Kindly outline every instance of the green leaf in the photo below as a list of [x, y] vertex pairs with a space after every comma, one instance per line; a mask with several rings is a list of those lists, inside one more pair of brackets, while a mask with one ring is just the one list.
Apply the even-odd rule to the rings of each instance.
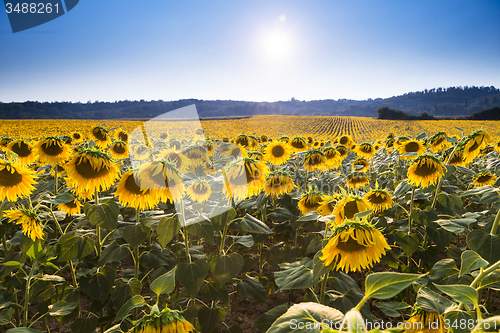
[[436, 228], [433, 224], [432, 226], [428, 226], [426, 227], [426, 231], [429, 236], [429, 237], [436, 245], [441, 251], [444, 251], [450, 242], [452, 238], [452, 234], [447, 231], [441, 228]]
[[222, 231], [225, 225], [226, 225], [232, 221], [236, 215], [236, 212], [234, 208], [230, 208], [229, 210], [227, 206], [216, 206], [212, 211], [210, 214], [210, 220], [215, 231], [218, 232]]
[[461, 198], [454, 194], [439, 193], [437, 199], [438, 202], [444, 207], [448, 209], [453, 213], [456, 214], [456, 213], [461, 211], [463, 203], [462, 202]]
[[76, 198], [72, 195], [69, 193], [59, 193], [54, 199], [50, 200], [51, 203], [55, 205], [57, 205], [70, 202], [75, 200]]
[[[272, 325], [266, 333], [313, 332], [321, 333], [322, 329], [321, 323], [325, 320], [329, 323], [333, 324], [342, 320], [344, 315], [339, 310], [316, 303], [308, 302], [305, 302], [296, 304], [289, 308], [287, 312], [278, 318]], [[300, 321], [303, 325], [299, 325]]]
[[416, 300], [416, 305], [428, 312], [436, 312], [440, 314], [440, 315], [444, 314], [447, 309], [454, 305], [454, 303], [448, 299], [442, 296], [426, 287], [423, 287], [419, 289]]
[[111, 297], [113, 304], [118, 309], [122, 307], [130, 298], [141, 293], [142, 288], [142, 284], [138, 279], [132, 278], [126, 283], [119, 281], [114, 287]]
[[387, 315], [391, 317], [400, 317], [402, 314], [400, 310], [406, 309], [412, 307], [406, 303], [402, 302], [393, 301], [391, 302], [380, 302], [374, 303], [375, 305]]
[[298, 289], [305, 289], [313, 287], [319, 278], [313, 279], [313, 273], [312, 269], [313, 265], [313, 261], [309, 258], [305, 257], [300, 263], [295, 263], [279, 266], [287, 268], [283, 271], [274, 272], [275, 282], [278, 286], [279, 290]]
[[62, 236], [59, 240], [56, 247], [57, 252], [59, 255], [57, 260], [62, 262], [66, 261], [75, 260], [77, 259], [80, 260], [84, 257], [92, 253], [94, 249], [94, 240], [90, 235], [78, 236], [73, 231]]
[[0, 310], [0, 325], [8, 325], [12, 317], [15, 312], [14, 308], [10, 307], [12, 308]]
[[178, 217], [164, 217], [159, 221], [157, 229], [158, 236], [158, 240], [162, 247], [165, 247], [181, 229], [181, 226]]
[[268, 214], [268, 218], [274, 221], [281, 222], [288, 221], [294, 218], [294, 214], [289, 211], [288, 209], [280, 207], [277, 207], [275, 210]]
[[469, 286], [463, 285], [438, 285], [434, 283], [434, 284], [439, 290], [448, 295], [458, 302], [466, 304], [473, 304], [477, 306], [477, 301], [478, 295], [477, 291], [473, 288]]
[[214, 229], [211, 222], [207, 220], [203, 220], [203, 221], [193, 224], [189, 225], [187, 228], [187, 232], [200, 238], [204, 238], [209, 244], [215, 244], [214, 239]]
[[438, 215], [436, 211], [429, 206], [426, 209], [422, 210], [418, 208], [414, 208], [411, 214], [412, 220], [416, 223], [420, 225], [427, 226], [432, 225], [432, 222], [438, 220]]
[[45, 253], [42, 244], [42, 240], [38, 239], [36, 239], [26, 253], [26, 255], [33, 259], [38, 260], [39, 260], [43, 257]]
[[120, 211], [119, 207], [113, 199], [98, 205], [93, 205], [88, 208], [86, 212], [86, 215], [89, 221], [95, 225], [99, 226], [109, 231], [115, 229], [117, 224], [118, 218]]
[[114, 283], [116, 275], [116, 270], [109, 266], [105, 266], [100, 269], [94, 274], [90, 276], [85, 276], [81, 278], [80, 289], [86, 294], [90, 297], [100, 300], [103, 304], [108, 297], [110, 293]]
[[241, 228], [245, 231], [250, 233], [263, 234], [273, 234], [273, 231], [264, 223], [258, 219], [248, 214], [247, 213], [241, 222]]
[[487, 193], [493, 192], [496, 190], [490, 185], [486, 185], [488, 186], [477, 187], [470, 189], [464, 192], [463, 192], [461, 196], [477, 195]]
[[400, 246], [408, 257], [412, 255], [418, 248], [420, 241], [417, 234], [408, 235], [408, 234], [402, 231], [398, 231], [395, 235], [395, 239], [396, 243]]
[[360, 219], [360, 220], [364, 218], [365, 217], [369, 216], [373, 211], [373, 209], [369, 209], [371, 210], [367, 210], [359, 212], [354, 215], [354, 219]]
[[278, 318], [282, 315], [285, 314], [290, 307], [289, 303], [285, 303], [276, 307], [271, 310], [266, 312], [262, 315], [259, 318], [254, 324], [253, 326], [263, 332], [267, 332], [267, 331], [276, 320]]
[[177, 280], [184, 286], [189, 293], [190, 293], [191, 297], [195, 297], [203, 284], [204, 280], [208, 273], [209, 269], [207, 262], [203, 259], [199, 259], [193, 262], [189, 263], [183, 262], [178, 264], [175, 276]]
[[233, 240], [235, 244], [240, 244], [248, 248], [251, 248], [254, 244], [254, 240], [252, 235], [247, 235], [243, 236], [228, 236]]
[[20, 267], [21, 265], [21, 263], [17, 261], [8, 261], [4, 263], [2, 263], [2, 266], [11, 267]]
[[449, 331], [447, 332], [454, 333], [470, 333], [471, 329], [467, 327], [460, 329], [460, 323], [467, 323], [471, 322], [476, 323], [475, 319], [471, 315], [466, 312], [462, 311], [450, 311], [445, 314], [445, 325], [449, 322]]
[[263, 301], [267, 300], [267, 294], [265, 289], [260, 282], [256, 279], [247, 275], [245, 275], [241, 281], [237, 284], [236, 288], [237, 292], [240, 296], [252, 299], [259, 301]]
[[89, 317], [87, 318], [79, 318], [75, 319], [73, 323], [71, 325], [71, 332], [74, 333], [92, 333], [94, 332], [96, 328], [98, 323], [98, 319], [95, 317]]
[[119, 245], [115, 240], [105, 248], [100, 257], [96, 266], [100, 267], [104, 266], [106, 263], [114, 261], [120, 261], [128, 256], [130, 252], [127, 245], [123, 244]]
[[493, 271], [486, 276], [478, 283], [477, 288], [484, 288], [486, 287], [491, 288], [496, 290], [500, 290], [500, 272], [496, 271]]
[[[331, 300], [329, 304], [330, 306], [339, 310], [344, 313], [346, 313], [358, 304], [364, 296], [356, 281], [346, 274], [340, 271], [330, 273], [330, 277], [334, 278], [333, 283], [334, 289], [342, 294], [334, 293], [329, 293], [328, 295]], [[365, 303], [361, 309], [361, 313], [365, 319], [370, 320], [371, 316], [369, 304]]]
[[491, 263], [496, 262], [500, 260], [500, 237], [497, 235], [491, 235], [487, 233], [482, 230], [477, 229], [470, 232], [467, 237], [467, 243], [470, 249], [476, 252], [483, 258], [487, 261]]
[[365, 297], [368, 297], [380, 299], [387, 299], [395, 296], [405, 289], [422, 276], [423, 275], [386, 272], [379, 273], [369, 274], [365, 281]]
[[221, 324], [225, 317], [225, 311], [221, 308], [208, 308], [202, 307], [198, 312], [198, 318], [201, 328], [201, 333], [209, 333], [213, 331], [217, 327]]
[[459, 277], [463, 275], [468, 274], [471, 272], [480, 268], [488, 266], [489, 263], [482, 258], [476, 252], [471, 250], [467, 250], [462, 253], [461, 258], [461, 267], [459, 275]]
[[150, 285], [150, 290], [154, 292], [156, 295], [167, 294], [173, 291], [175, 287], [175, 278], [176, 268], [178, 267], [174, 267], [173, 269], [154, 280]]
[[133, 225], [130, 225], [125, 227], [123, 231], [123, 237], [128, 244], [129, 244], [131, 248], [134, 248], [138, 246], [144, 242], [149, 234], [149, 229], [141, 224], [137, 224]]
[[244, 263], [243, 257], [238, 253], [232, 253], [229, 255], [221, 255], [217, 260], [215, 265], [214, 274], [221, 285], [223, 285], [234, 277], [240, 272], [243, 267]]
[[229, 305], [229, 295], [225, 286], [220, 286], [220, 285], [216, 278], [213, 278], [209, 283], [205, 284], [201, 290], [201, 294], [203, 297], [213, 301], [219, 301], [223, 302], [228, 305]]
[[147, 303], [141, 295], [135, 295], [130, 299], [122, 306], [118, 312], [114, 321], [117, 322], [117, 321], [121, 321], [126, 318], [132, 309], [144, 306]]
[[63, 300], [62, 300], [48, 306], [49, 311], [48, 312], [50, 316], [64, 316], [70, 314], [77, 307], [78, 303], [74, 302], [67, 302]]
[[18, 327], [16, 328], [12, 328], [6, 331], [6, 333], [43, 333], [43, 331], [41, 331], [34, 329], [23, 327]]
[[67, 281], [62, 277], [57, 275], [47, 275], [45, 274], [40, 278], [44, 281], [59, 282], [63, 282]]
[[397, 186], [394, 193], [394, 197], [397, 198], [406, 193], [412, 189], [412, 185], [411, 185], [408, 183], [403, 181]]

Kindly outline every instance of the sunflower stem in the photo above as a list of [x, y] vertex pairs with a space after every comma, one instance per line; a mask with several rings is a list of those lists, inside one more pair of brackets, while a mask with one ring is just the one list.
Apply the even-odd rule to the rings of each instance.
[[10, 250], [7, 246], [6, 240], [6, 236], [4, 235], [2, 238], [2, 243], [4, 254], [6, 255], [8, 250]]
[[35, 260], [34, 259], [32, 268], [29, 273], [26, 284], [24, 299], [24, 310], [23, 327], [27, 327], [28, 321], [28, 315], [29, 295], [30, 285], [33, 274], [35, 272], [36, 268], [37, 261]]
[[61, 227], [58, 220], [57, 219], [55, 215], [52, 210], [51, 208], [50, 211], [50, 212], [53, 219], [61, 236], [65, 235], [64, 234], [64, 232]]
[[[139, 280], [139, 245], [137, 245], [134, 249], [133, 253], [134, 265], [134, 276], [136, 280]], [[136, 224], [140, 224], [140, 210], [136, 208]], [[133, 315], [133, 320], [137, 320], [137, 308], [134, 308]]]
[[500, 208], [498, 211], [492, 227], [490, 233], [490, 235], [496, 235], [498, 227], [500, 223]]
[[414, 198], [415, 188], [416, 187], [412, 186], [412, 191], [410, 205], [409, 217], [409, 221], [408, 223], [409, 229], [408, 234], [411, 235], [412, 233], [412, 213], [414, 206]]
[[323, 277], [321, 286], [321, 290], [319, 303], [322, 304], [323, 304], [325, 299], [326, 293], [326, 286], [329, 273], [328, 271]]
[[58, 163], [56, 163], [55, 166], [55, 184], [54, 195], [56, 195], [57, 197], [58, 191]]
[[[97, 250], [97, 257], [100, 258], [101, 254], [101, 231], [100, 226], [96, 225], [96, 232]], [[96, 188], [95, 193], [95, 204], [96, 206], [99, 205], [99, 194]]]

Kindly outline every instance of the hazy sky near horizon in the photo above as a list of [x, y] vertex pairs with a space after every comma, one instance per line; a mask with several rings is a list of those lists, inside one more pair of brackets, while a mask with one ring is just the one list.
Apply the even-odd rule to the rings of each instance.
[[260, 101], [337, 99], [341, 98], [354, 99], [383, 98], [436, 87], [463, 86], [500, 86], [500, 1], [421, 0], [415, 1], [387, 0], [329, 0], [179, 1], [81, 0], [74, 9], [57, 19], [37, 27], [13, 34], [6, 13], [0, 5], [0, 101], [55, 101], [176, 100], [185, 98]]

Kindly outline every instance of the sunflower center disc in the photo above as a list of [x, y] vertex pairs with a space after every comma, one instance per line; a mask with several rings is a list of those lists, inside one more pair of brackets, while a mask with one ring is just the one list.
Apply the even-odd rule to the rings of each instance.
[[55, 142], [53, 143], [46, 143], [41, 146], [42, 149], [45, 154], [51, 156], [57, 156], [63, 152], [63, 148], [58, 144]]
[[125, 182], [124, 186], [127, 191], [133, 194], [140, 195], [146, 194], [150, 191], [149, 190], [143, 191], [141, 189], [137, 184], [133, 175], [129, 175]]
[[7, 187], [12, 187], [21, 183], [22, 181], [22, 175], [15, 171], [12, 174], [5, 166], [0, 172], [0, 186]]
[[241, 150], [239, 147], [234, 149], [233, 149], [231, 153], [231, 156], [237, 158], [242, 155]]
[[318, 201], [319, 201], [317, 197], [315, 196], [311, 196], [305, 200], [304, 205], [305, 207], [309, 208], [309, 209], [318, 207]]
[[484, 176], [480, 176], [477, 178], [477, 182], [480, 183], [484, 183], [488, 182], [491, 178], [491, 176], [487, 175], [482, 175]]
[[444, 140], [445, 139], [441, 137], [437, 139], [436, 139], [434, 143], [432, 144], [437, 145], [438, 145], [442, 143]]
[[94, 169], [90, 163], [87, 159], [80, 158], [79, 161], [76, 166], [76, 171], [84, 178], [89, 179], [93, 179], [102, 177], [108, 174], [109, 170], [104, 166], [98, 169]]
[[199, 195], [201, 195], [207, 193], [208, 189], [208, 187], [203, 184], [196, 184], [193, 188], [193, 192]]
[[343, 241], [339, 241], [337, 248], [342, 251], [347, 252], [356, 252], [361, 251], [366, 249], [365, 245], [360, 244], [354, 239], [350, 237], [345, 242]]
[[284, 155], [285, 151], [282, 146], [276, 146], [272, 148], [272, 155], [277, 158], [282, 157]]
[[81, 135], [79, 133], [75, 133], [74, 135], [73, 133], [73, 138], [77, 140], [81, 138]]
[[21, 142], [18, 143], [13, 145], [12, 150], [14, 152], [20, 157], [25, 157], [30, 155], [32, 151], [26, 143], [21, 141]]
[[362, 151], [365, 153], [371, 153], [371, 147], [369, 146], [362, 146], [361, 148], [361, 152]]
[[126, 149], [125, 148], [122, 144], [115, 144], [113, 147], [113, 151], [118, 154], [122, 154], [125, 153]]
[[358, 207], [356, 201], [348, 201], [344, 206], [344, 216], [349, 219], [351, 219], [353, 218], [355, 214], [359, 212]]
[[411, 142], [407, 144], [406, 143], [405, 150], [407, 153], [412, 152], [418, 152], [418, 151], [420, 147], [418, 143], [414, 142]]
[[431, 175], [432, 175], [438, 171], [434, 165], [429, 166], [427, 163], [421, 163], [421, 164], [417, 166], [414, 173], [418, 176], [421, 177], [425, 177]]
[[292, 141], [292, 144], [291, 144], [294, 148], [298, 148], [300, 149], [304, 148], [304, 146], [303, 142], [299, 141]]
[[346, 137], [341, 137], [339, 141], [340, 143], [344, 145], [345, 144], [348, 142], [348, 138]]
[[94, 129], [93, 133], [97, 140], [101, 141], [105, 141], [107, 140], [107, 136], [105, 132], [100, 129]]
[[372, 204], [381, 204], [386, 202], [386, 199], [383, 194], [379, 194], [375, 193], [376, 194], [371, 194], [368, 199]]
[[118, 136], [118, 138], [122, 141], [127, 142], [128, 138], [128, 134], [124, 133], [125, 132], [120, 132]]
[[74, 200], [69, 202], [68, 202], [63, 205], [65, 205], [70, 208], [77, 208], [77, 205]]

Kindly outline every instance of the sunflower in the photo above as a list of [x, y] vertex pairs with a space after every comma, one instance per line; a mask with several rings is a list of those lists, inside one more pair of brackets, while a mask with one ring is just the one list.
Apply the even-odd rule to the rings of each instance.
[[178, 140], [171, 140], [170, 143], [170, 149], [178, 151], [181, 149], [182, 145]]
[[25, 197], [31, 194], [36, 189], [33, 185], [38, 183], [34, 179], [34, 171], [19, 165], [9, 162], [0, 159], [0, 201], [7, 199], [8, 201], [15, 202], [19, 198]]
[[353, 220], [355, 214], [365, 211], [370, 209], [370, 203], [363, 199], [357, 196], [351, 196], [353, 195], [347, 197], [340, 200], [337, 204], [334, 211], [333, 210], [333, 215], [335, 215], [335, 222], [338, 226], [344, 223], [346, 219], [349, 220]]
[[354, 171], [363, 172], [365, 172], [369, 170], [370, 164], [366, 159], [362, 158], [359, 158], [355, 160], [352, 165]]
[[123, 141], [116, 141], [109, 147], [108, 152], [113, 158], [118, 159], [127, 158], [128, 156], [128, 145]]
[[111, 138], [108, 132], [104, 127], [100, 126], [97, 126], [92, 129], [90, 133], [90, 137], [95, 141], [96, 145], [105, 147], [112, 143]]
[[64, 203], [58, 205], [58, 209], [61, 210], [65, 211], [68, 215], [79, 214], [80, 214], [82, 205], [79, 201], [78, 199], [74, 199], [74, 200]]
[[445, 327], [444, 317], [435, 312], [429, 312], [425, 311], [418, 307], [417, 307], [415, 312], [412, 316], [408, 321], [408, 325], [404, 325], [409, 327], [404, 330], [403, 333], [445, 333], [449, 331]]
[[169, 135], [167, 134], [169, 133], [163, 132], [161, 134], [160, 132], [159, 138], [164, 141], [168, 138]]
[[392, 149], [396, 141], [396, 138], [392, 137], [394, 138], [387, 139], [384, 144], [384, 147], [387, 149]]
[[386, 135], [386, 139], [391, 139], [395, 137], [394, 133], [389, 133]]
[[65, 144], [63, 140], [57, 137], [46, 137], [37, 143], [36, 147], [39, 157], [40, 162], [47, 164], [54, 164], [62, 162], [67, 159], [71, 156], [71, 151], [69, 145]]
[[247, 150], [242, 146], [240, 146], [236, 144], [231, 144], [227, 145], [228, 144], [221, 146], [221, 151], [225, 156], [229, 158], [230, 157], [236, 158], [236, 159], [240, 157], [247, 157], [248, 155]]
[[75, 131], [70, 134], [70, 136], [72, 139], [74, 143], [78, 143], [83, 141], [84, 138], [83, 137], [81, 134], [81, 133]]
[[134, 323], [134, 327], [128, 332], [133, 333], [159, 333], [163, 332], [174, 333], [187, 333], [194, 332], [195, 328], [191, 323], [184, 319], [179, 311], [175, 310], [170, 310], [169, 308], [165, 308], [160, 312], [156, 304], [152, 309], [151, 313], [145, 315], [140, 319]]
[[201, 146], [197, 145], [193, 145], [187, 147], [182, 150], [182, 152], [188, 159], [189, 160], [191, 165], [194, 166], [202, 165], [203, 163], [204, 162], [209, 160], [209, 158], [207, 150]]
[[259, 147], [259, 143], [258, 139], [254, 136], [253, 135], [249, 135], [248, 137], [249, 141], [249, 145], [248, 148], [254, 149], [258, 147]]
[[150, 210], [154, 208], [160, 199], [157, 191], [141, 188], [137, 183], [138, 176], [137, 171], [130, 170], [124, 173], [118, 183], [115, 194], [121, 204], [125, 206], [132, 207], [138, 210]]
[[98, 150], [87, 149], [74, 155], [72, 159], [67, 163], [65, 165], [69, 181], [72, 186], [79, 187], [79, 190], [83, 190], [91, 192], [106, 190], [110, 188], [118, 177], [119, 175], [119, 170], [117, 166], [112, 160], [110, 156]]
[[260, 142], [264, 143], [268, 142], [268, 137], [265, 135], [261, 135], [260, 140]]
[[331, 196], [325, 196], [323, 200], [320, 204], [320, 206], [317, 210], [318, 213], [323, 216], [332, 215], [336, 205], [338, 202], [342, 197], [339, 193], [335, 193]]
[[5, 137], [5, 136], [0, 139], [0, 147], [8, 148], [11, 141], [15, 140], [9, 137]]
[[347, 188], [358, 189], [364, 186], [369, 185], [369, 180], [365, 172], [353, 172], [347, 176], [346, 184]]
[[499, 140], [495, 143], [494, 148], [497, 152], [500, 152], [500, 140]]
[[319, 149], [320, 147], [320, 141], [314, 141], [313, 145], [311, 146], [315, 149]]
[[246, 147], [250, 146], [250, 141], [247, 135], [243, 134], [241, 134], [237, 136], [234, 141], [234, 144], [239, 145], [245, 148], [248, 148]]
[[339, 152], [341, 160], [344, 160], [348, 155], [348, 149], [343, 145], [339, 145], [334, 148]]
[[223, 137], [222, 140], [223, 143], [229, 143], [230, 141], [231, 140], [227, 137]]
[[44, 234], [43, 233], [40, 219], [36, 213], [30, 209], [19, 208], [17, 209], [12, 209], [4, 211], [3, 215], [8, 218], [10, 223], [17, 220], [16, 224], [22, 224], [22, 233], [29, 237], [34, 241], [37, 239], [43, 239]]
[[342, 165], [341, 164], [342, 161], [340, 157], [340, 153], [333, 147], [327, 147], [323, 149], [323, 150], [326, 160], [326, 164], [329, 170], [333, 170], [338, 168]]
[[326, 158], [324, 153], [320, 150], [314, 149], [310, 149], [306, 154], [304, 160], [304, 169], [309, 172], [318, 171], [322, 171], [326, 169]]
[[22, 139], [20, 139], [11, 142], [8, 147], [11, 151], [18, 155], [17, 162], [21, 165], [27, 165], [31, 164], [35, 161], [37, 157], [37, 153], [35, 148], [31, 144], [31, 143]]
[[352, 145], [353, 144], [353, 140], [351, 136], [347, 134], [340, 136], [337, 140], [339, 144], [347, 147]]
[[374, 189], [367, 193], [364, 198], [371, 206], [375, 213], [383, 211], [387, 209], [391, 208], [394, 203], [392, 198], [390, 194], [386, 191], [381, 189]]
[[130, 158], [135, 160], [142, 161], [149, 159], [151, 156], [150, 152], [147, 146], [145, 145], [140, 144], [135, 147], [130, 151], [129, 152]]
[[267, 145], [264, 155], [265, 160], [275, 165], [281, 165], [287, 162], [290, 157], [291, 153], [291, 149], [289, 145], [281, 141], [277, 141], [271, 143]]
[[337, 270], [343, 269], [346, 273], [353, 272], [373, 267], [373, 263], [378, 263], [387, 250], [391, 249], [382, 233], [372, 225], [366, 222], [366, 220], [350, 222], [334, 227], [332, 236], [322, 251], [322, 255], [320, 258], [324, 263], [325, 266], [329, 266], [333, 263]]
[[267, 177], [265, 185], [265, 189], [266, 195], [270, 195], [276, 197], [292, 192], [292, 191], [295, 186], [293, 180], [290, 176], [289, 173], [283, 170], [275, 170]]
[[243, 158], [243, 159], [231, 162], [226, 168], [224, 180], [224, 190], [227, 197], [232, 197], [237, 200], [243, 200], [255, 194], [259, 193], [264, 189], [266, 169], [264, 164], [262, 162], [249, 158]]
[[430, 148], [433, 153], [440, 153], [444, 151], [446, 149], [452, 146], [452, 143], [448, 142], [446, 139], [446, 133], [444, 132], [438, 132], [429, 139], [429, 144]]
[[311, 189], [308, 193], [304, 194], [298, 202], [298, 207], [302, 214], [304, 215], [308, 213], [308, 212], [315, 211], [320, 207], [322, 202], [324, 199], [323, 195], [319, 192], [312, 190]]
[[186, 190], [187, 194], [193, 201], [203, 203], [201, 202], [207, 201], [210, 196], [212, 192], [212, 190], [208, 182], [204, 181], [194, 181]]
[[248, 157], [252, 158], [256, 160], [260, 161], [264, 160], [264, 155], [263, 153], [259, 151], [253, 150], [248, 152]]
[[174, 164], [177, 169], [181, 172], [183, 172], [189, 167], [190, 163], [188, 159], [183, 153], [172, 150], [162, 150], [159, 155], [160, 159], [164, 159], [169, 162]]
[[[418, 140], [407, 140], [398, 145], [398, 150], [401, 156], [399, 157], [402, 159], [412, 160], [416, 158], [418, 155], [421, 155], [426, 151], [422, 142]], [[417, 156], [405, 156], [405, 154], [409, 154], [410, 153], [417, 153]]]
[[[94, 192], [79, 188], [80, 187], [73, 187], [71, 190], [72, 193], [77, 196], [78, 199], [81, 200], [85, 201], [86, 200], [90, 200], [93, 198]], [[66, 183], [70, 183], [69, 179], [66, 178]]]
[[394, 148], [399, 150], [399, 147], [405, 142], [410, 140], [410, 138], [406, 136], [400, 136], [396, 138], [393, 144], [393, 146]]
[[307, 150], [307, 144], [306, 140], [302, 137], [296, 136], [291, 140], [290, 145], [295, 153]]
[[481, 151], [481, 156], [486, 157], [487, 155], [495, 150], [493, 146], [487, 146], [482, 150]]
[[145, 189], [157, 190], [161, 200], [173, 202], [176, 201], [180, 201], [185, 191], [185, 187], [182, 181], [179, 171], [174, 164], [165, 160], [159, 160], [161, 161], [149, 162], [142, 165], [141, 166], [138, 172], [139, 187]]
[[421, 155], [416, 158], [412, 164], [408, 169], [407, 174], [409, 183], [416, 186], [429, 187], [427, 186], [436, 184], [439, 179], [444, 175], [443, 164], [435, 157], [431, 155]]
[[129, 135], [129, 133], [121, 128], [118, 128], [114, 133], [114, 137], [116, 141], [123, 141], [124, 143], [128, 143]]
[[288, 144], [290, 140], [288, 136], [282, 136], [277, 140], [279, 141], [283, 143], [284, 143]]
[[361, 144], [357, 146], [356, 153], [359, 156], [366, 159], [371, 159], [375, 155], [376, 151], [374, 147], [371, 143], [361, 143]]
[[464, 149], [464, 160], [467, 164], [472, 162], [479, 154], [481, 149], [486, 148], [488, 141], [491, 141], [491, 137], [488, 133], [483, 130], [478, 130], [471, 135], [470, 134], [465, 142]]
[[490, 174], [489, 172], [483, 171], [474, 179], [473, 184], [475, 187], [489, 185], [493, 185], [497, 179], [498, 177], [495, 175]]
[[444, 153], [444, 159], [446, 162], [447, 160], [449, 165], [466, 167], [465, 159], [463, 155], [464, 150], [463, 149], [463, 145], [459, 145], [455, 150], [453, 154], [449, 160], [448, 162], [448, 159], [453, 150], [453, 148], [448, 148]]

